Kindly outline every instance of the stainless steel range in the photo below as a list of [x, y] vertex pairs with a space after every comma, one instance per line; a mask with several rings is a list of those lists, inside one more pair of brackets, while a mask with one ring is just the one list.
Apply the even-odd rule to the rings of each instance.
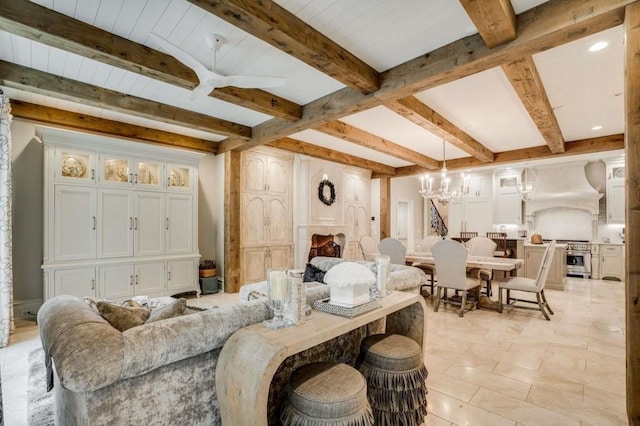
[[566, 266], [565, 270], [567, 276], [576, 276], [584, 278], [591, 278], [591, 244], [587, 241], [566, 241], [567, 247]]

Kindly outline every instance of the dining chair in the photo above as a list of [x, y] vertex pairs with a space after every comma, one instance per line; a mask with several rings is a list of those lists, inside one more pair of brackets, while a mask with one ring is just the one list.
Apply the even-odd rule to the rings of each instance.
[[371, 236], [366, 235], [360, 238], [359, 244], [362, 255], [364, 260], [369, 261], [375, 261], [375, 256], [379, 254], [376, 242]]
[[[463, 318], [467, 303], [467, 291], [481, 285], [480, 280], [467, 276], [466, 271], [466, 263], [468, 252], [464, 245], [454, 240], [442, 240], [434, 245], [432, 249], [438, 280], [437, 286], [438, 288], [434, 308], [434, 312], [438, 311], [439, 306], [441, 299], [442, 288], [460, 290], [462, 293], [461, 303], [450, 299], [444, 300], [444, 303], [448, 303], [457, 305], [460, 304], [459, 316]], [[472, 308], [477, 307], [477, 301], [473, 301]]]
[[504, 232], [487, 232], [485, 237], [492, 239], [497, 245], [495, 250], [493, 256], [498, 257], [510, 257], [510, 253], [507, 248], [507, 234]]
[[[554, 314], [547, 301], [544, 293], [544, 289], [555, 250], [556, 242], [554, 239], [549, 244], [545, 251], [535, 279], [523, 277], [511, 277], [499, 283], [499, 289], [498, 312], [502, 312], [503, 307], [502, 290], [506, 290], [506, 304], [515, 308], [536, 310], [540, 310], [546, 319], [551, 320], [546, 311], [553, 315]], [[531, 293], [535, 293], [536, 297], [536, 301], [516, 298], [511, 298], [511, 290]], [[517, 306], [515, 302], [537, 303], [538, 307], [521, 306]]]
[[[432, 235], [424, 238], [416, 243], [416, 251], [422, 253], [431, 253], [432, 246], [439, 241], [440, 241], [444, 238], [436, 235]], [[420, 290], [422, 293], [422, 288], [428, 285], [430, 286], [431, 294], [434, 294], [435, 274], [435, 266], [422, 263], [418, 262], [415, 262], [411, 265], [424, 271], [430, 278], [429, 284], [421, 284]]]
[[[490, 238], [480, 236], [476, 236], [465, 243], [470, 255], [472, 256], [493, 257], [497, 244]], [[473, 268], [468, 268], [467, 275], [476, 276], [482, 281], [486, 282], [486, 294], [489, 298], [492, 293], [492, 285], [493, 273], [491, 269]]]
[[395, 264], [405, 265], [406, 251], [406, 247], [397, 239], [389, 237], [382, 240], [378, 245], [378, 250], [381, 255], [386, 255], [390, 257], [390, 263]]
[[463, 242], [465, 242], [471, 239], [478, 236], [478, 232], [460, 232], [460, 240]]

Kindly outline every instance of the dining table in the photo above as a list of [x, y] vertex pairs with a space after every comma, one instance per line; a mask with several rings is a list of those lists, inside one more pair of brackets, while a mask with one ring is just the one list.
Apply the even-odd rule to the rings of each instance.
[[[502, 271], [512, 276], [517, 275], [519, 269], [523, 267], [524, 263], [523, 259], [499, 257], [494, 257], [474, 256], [468, 255], [466, 263], [467, 268], [475, 268], [496, 271]], [[435, 261], [431, 252], [408, 252], [405, 256], [405, 261], [407, 265], [418, 263], [435, 267]], [[498, 310], [497, 301], [490, 300], [489, 303], [480, 303], [480, 286], [469, 292], [475, 296], [479, 307]]]

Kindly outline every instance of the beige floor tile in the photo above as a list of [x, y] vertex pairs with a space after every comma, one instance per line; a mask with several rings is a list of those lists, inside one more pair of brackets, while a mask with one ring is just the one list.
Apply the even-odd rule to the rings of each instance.
[[534, 371], [504, 362], [500, 362], [493, 371], [494, 373], [540, 387], [545, 388], [552, 392], [559, 391], [573, 396], [577, 398], [582, 399], [585, 384], [578, 382], [569, 380], [560, 376], [544, 372]]
[[464, 380], [458, 379], [450, 375], [439, 372], [434, 372], [430, 371], [426, 382], [428, 389], [434, 388], [440, 392], [462, 401], [469, 402], [479, 388], [479, 385]]
[[456, 425], [468, 425], [481, 426], [485, 425], [490, 426], [515, 425], [515, 421], [503, 417], [477, 405], [466, 403], [442, 393], [430, 390], [428, 397], [428, 412], [437, 416]]
[[532, 426], [537, 425], [545, 426], [558, 425], [566, 426], [573, 425], [579, 425], [579, 420], [566, 416], [555, 411], [496, 392], [487, 389], [481, 388], [472, 399], [471, 404], [481, 407], [491, 412], [521, 423]]
[[455, 364], [444, 373], [450, 376], [473, 383], [484, 388], [490, 389], [518, 399], [525, 400], [530, 389], [530, 385], [524, 382], [490, 372], [475, 368], [459, 366]]
[[537, 405], [537, 406], [544, 407], [572, 418], [577, 418], [581, 421], [589, 422], [603, 426], [610, 425], [620, 425], [626, 423], [626, 415], [618, 410], [612, 409], [615, 407], [605, 408], [598, 407], [591, 401], [584, 401], [571, 397], [559, 392], [549, 392], [549, 390], [540, 388], [534, 386], [531, 391], [527, 401]]
[[431, 413], [427, 415], [425, 419], [426, 421], [425, 425], [428, 426], [455, 426], [454, 424]]
[[533, 370], [537, 370], [542, 362], [544, 351], [542, 350], [534, 350], [530, 352], [521, 351], [521, 352], [509, 350], [492, 350], [486, 345], [475, 345], [467, 351], [467, 355], [472, 355], [477, 357], [500, 362], [505, 362], [509, 363]]

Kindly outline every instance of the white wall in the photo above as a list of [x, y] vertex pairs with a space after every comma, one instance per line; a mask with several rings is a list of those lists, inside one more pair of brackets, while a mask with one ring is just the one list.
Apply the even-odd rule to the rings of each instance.
[[[35, 125], [46, 125], [38, 122], [14, 118], [11, 128], [12, 142], [13, 187], [13, 252], [14, 298], [15, 313], [17, 317], [28, 310], [34, 313], [42, 302], [43, 294], [43, 287], [41, 267], [43, 255], [43, 189], [44, 147], [35, 138]], [[222, 273], [224, 234], [224, 156], [206, 155], [201, 161], [199, 172], [199, 248], [203, 259], [215, 259], [218, 263], [218, 274]]]

